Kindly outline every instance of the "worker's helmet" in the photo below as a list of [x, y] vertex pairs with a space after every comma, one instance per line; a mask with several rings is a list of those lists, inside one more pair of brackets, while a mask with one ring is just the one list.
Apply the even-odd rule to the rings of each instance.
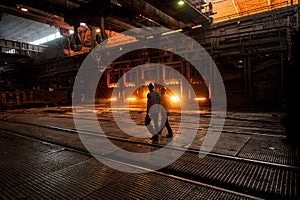
[[161, 90], [161, 92], [166, 92], [167, 90], [167, 88], [166, 87], [162, 87]]
[[150, 89], [154, 89], [154, 83], [149, 83], [148, 88]]

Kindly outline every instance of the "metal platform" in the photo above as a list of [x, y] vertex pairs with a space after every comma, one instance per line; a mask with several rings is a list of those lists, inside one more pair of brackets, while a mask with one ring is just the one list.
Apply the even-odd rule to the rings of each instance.
[[[0, 173], [2, 178], [0, 182], [0, 196], [4, 199], [278, 199], [299, 199], [299, 180], [300, 174], [299, 155], [299, 147], [286, 143], [284, 129], [280, 123], [281, 113], [228, 112], [223, 132], [214, 148], [203, 159], [198, 156], [209, 121], [210, 112], [201, 110], [200, 126], [196, 137], [192, 144], [183, 142], [175, 146], [171, 146], [169, 151], [186, 151], [183, 155], [170, 165], [155, 171], [143, 167], [147, 161], [141, 160], [140, 165], [128, 158], [118, 158], [118, 152], [107, 148], [105, 153], [100, 155], [104, 158], [128, 167], [130, 172], [143, 169], [145, 173], [140, 174], [117, 171], [103, 164], [87, 152], [75, 129], [72, 113], [70, 107], [37, 108], [0, 112], [0, 153]], [[98, 119], [106, 135], [97, 135], [84, 129], [79, 134], [87, 134], [95, 145], [96, 152], [104, 137], [108, 138], [121, 148], [128, 151], [137, 152], [145, 152], [154, 151], [169, 143], [171, 139], [165, 137], [165, 132], [159, 137], [159, 142], [155, 143], [148, 139], [139, 139], [124, 135], [114, 122], [112, 114], [110, 110], [98, 108], [97, 113]], [[180, 113], [173, 112], [170, 116], [170, 121], [174, 131], [176, 139], [178, 133]], [[136, 123], [141, 125], [143, 120], [142, 115], [144, 114], [142, 110], [132, 110], [131, 116]], [[122, 115], [124, 111], [120, 110], [118, 114]]]
[[[76, 151], [60, 146], [9, 133], [4, 131], [0, 131], [1, 164], [0, 169], [1, 178], [0, 185], [1, 191], [0, 195], [1, 199], [204, 199], [224, 199], [251, 199], [251, 197], [232, 193], [214, 188], [182, 180], [151, 172], [142, 174], [119, 172], [104, 165], [94, 158], [81, 152]], [[132, 167], [132, 171], [136, 170]]]

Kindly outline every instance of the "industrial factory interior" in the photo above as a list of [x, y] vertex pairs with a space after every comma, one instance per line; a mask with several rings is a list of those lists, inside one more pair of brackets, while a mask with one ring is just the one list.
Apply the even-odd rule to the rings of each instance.
[[300, 0], [0, 0], [0, 199], [136, 199], [227, 199], [277, 199], [300, 200], [300, 132], [298, 128], [299, 93], [300, 53]]

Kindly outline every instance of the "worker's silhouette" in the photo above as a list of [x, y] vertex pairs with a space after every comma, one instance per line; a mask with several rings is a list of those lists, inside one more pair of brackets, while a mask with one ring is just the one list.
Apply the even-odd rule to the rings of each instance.
[[[152, 83], [151, 82], [148, 86], [149, 92], [147, 95], [147, 113], [145, 119], [145, 124], [147, 127], [147, 128], [152, 135], [152, 138], [150, 138], [154, 141], [158, 141], [158, 135], [157, 135], [159, 131], [158, 118], [158, 117], [160, 110], [160, 96], [158, 92], [154, 91], [154, 84]], [[151, 123], [152, 119], [154, 123], [154, 128]]]
[[[166, 89], [164, 86], [162, 89], [161, 87], [161, 91], [160, 102], [161, 106], [164, 108], [164, 112], [162, 109], [161, 113], [162, 125], [160, 132], [161, 133], [164, 127], [166, 127], [168, 131], [167, 137], [171, 137], [173, 136], [173, 132], [169, 123], [169, 122], [168, 118], [171, 106], [170, 98], [166, 93]], [[165, 123], [162, 122], [165, 121]]]

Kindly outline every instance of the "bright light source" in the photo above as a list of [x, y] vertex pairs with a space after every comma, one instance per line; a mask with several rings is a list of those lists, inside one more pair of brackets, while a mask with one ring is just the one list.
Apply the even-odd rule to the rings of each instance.
[[28, 10], [29, 9], [23, 7], [19, 9], [22, 11], [27, 12]]
[[130, 101], [135, 101], [137, 99], [135, 97], [131, 97], [127, 99]]
[[172, 33], [184, 31], [181, 29], [176, 29], [178, 30], [174, 30], [162, 33], [161, 35], [163, 36], [164, 35], [172, 34]]
[[86, 23], [82, 22], [81, 21], [80, 26], [86, 26]]
[[[16, 49], [11, 49], [7, 51], [4, 53], [16, 54]], [[6, 62], [5, 64], [7, 64]]]
[[198, 25], [196, 25], [191, 28], [194, 29], [202, 27], [202, 25], [200, 24]]
[[47, 36], [34, 41], [30, 42], [30, 44], [39, 45], [44, 43], [49, 42], [58, 38], [62, 37], [60, 34], [60, 32], [57, 32], [53, 34]]
[[185, 2], [182, 0], [180, 0], [180, 2], [179, 0], [177, 4], [180, 6], [184, 5]]
[[95, 32], [100, 33], [101, 32], [100, 28], [97, 28], [95, 31]]
[[202, 97], [198, 97], [196, 98], [195, 99], [195, 100], [200, 101], [204, 101], [208, 98]]
[[116, 101], [118, 99], [114, 97], [113, 97], [109, 99], [111, 100], [109, 101]]
[[179, 102], [179, 100], [180, 100], [178, 96], [174, 95], [175, 96], [171, 96], [170, 99], [172, 102]]

